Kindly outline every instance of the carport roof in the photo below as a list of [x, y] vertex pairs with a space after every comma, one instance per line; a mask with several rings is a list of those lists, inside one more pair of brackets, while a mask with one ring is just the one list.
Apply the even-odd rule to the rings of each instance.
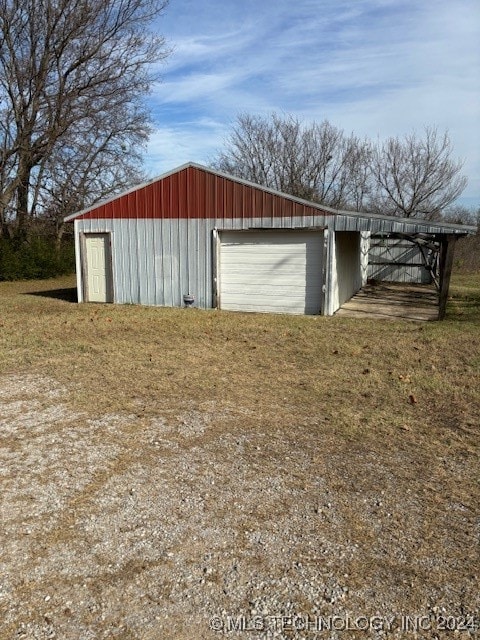
[[452, 235], [461, 236], [476, 233], [476, 226], [462, 225], [438, 221], [433, 222], [415, 218], [402, 218], [379, 214], [341, 210], [302, 199], [207, 167], [193, 162], [189, 162], [146, 182], [131, 188], [117, 195], [97, 203], [78, 212], [65, 217], [65, 222], [72, 221], [88, 213], [92, 214], [96, 209], [136, 191], [190, 168], [211, 174], [223, 179], [262, 191], [295, 203], [315, 209], [321, 214], [334, 217], [334, 228], [338, 231], [367, 231], [377, 234], [383, 234], [398, 233], [412, 235], [420, 234], [437, 235]]

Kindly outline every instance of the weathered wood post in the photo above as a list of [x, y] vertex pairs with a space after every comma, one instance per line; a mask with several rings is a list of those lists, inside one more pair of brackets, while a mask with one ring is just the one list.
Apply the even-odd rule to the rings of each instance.
[[445, 234], [441, 236], [440, 245], [440, 275], [439, 273], [440, 280], [439, 303], [438, 319], [443, 320], [445, 316], [453, 261], [455, 245], [457, 238], [457, 236], [453, 234]]

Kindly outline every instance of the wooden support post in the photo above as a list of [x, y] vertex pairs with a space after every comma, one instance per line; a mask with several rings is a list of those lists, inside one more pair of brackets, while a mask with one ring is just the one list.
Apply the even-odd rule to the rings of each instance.
[[442, 236], [440, 248], [440, 265], [439, 263], [440, 272], [439, 276], [440, 280], [439, 305], [438, 319], [443, 320], [445, 316], [453, 261], [455, 244], [457, 237], [451, 234], [447, 234]]

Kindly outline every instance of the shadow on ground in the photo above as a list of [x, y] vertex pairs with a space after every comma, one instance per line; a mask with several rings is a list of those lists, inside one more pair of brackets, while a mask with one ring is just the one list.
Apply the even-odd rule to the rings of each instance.
[[70, 288], [55, 289], [51, 290], [26, 292], [24, 295], [30, 295], [61, 300], [68, 302], [76, 303], [78, 301], [77, 296], [77, 291], [76, 287], [68, 287]]

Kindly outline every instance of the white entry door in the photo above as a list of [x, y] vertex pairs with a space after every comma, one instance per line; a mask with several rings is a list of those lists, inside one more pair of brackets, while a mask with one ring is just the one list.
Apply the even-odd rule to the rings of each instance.
[[86, 291], [86, 301], [91, 302], [113, 302], [112, 287], [111, 257], [110, 250], [110, 234], [104, 233], [85, 234], [86, 272], [87, 276]]
[[219, 280], [220, 308], [226, 310], [303, 314], [317, 314], [321, 313], [322, 295], [323, 231], [270, 231], [270, 230], [244, 232], [234, 231], [221, 231], [219, 271]]

